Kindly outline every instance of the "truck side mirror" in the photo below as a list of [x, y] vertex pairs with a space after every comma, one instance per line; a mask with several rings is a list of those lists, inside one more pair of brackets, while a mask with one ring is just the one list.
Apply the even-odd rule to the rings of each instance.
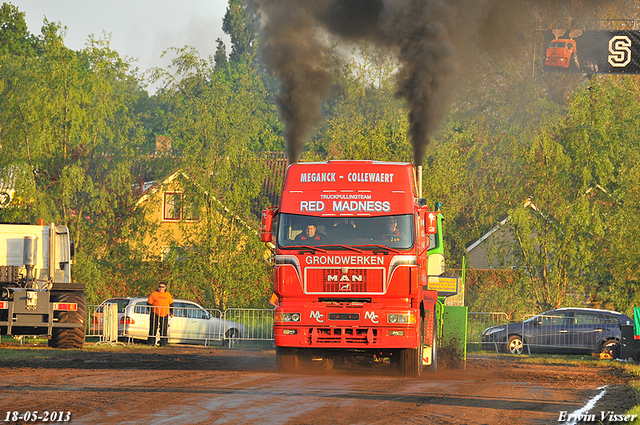
[[437, 232], [438, 221], [437, 212], [425, 211], [421, 211], [421, 218], [423, 221], [423, 226], [426, 234], [430, 235], [432, 234], [436, 234]]
[[273, 223], [273, 219], [276, 213], [277, 213], [277, 209], [273, 209], [269, 208], [270, 209], [263, 210], [261, 216], [261, 241], [267, 243], [272, 241], [272, 232], [271, 234]]

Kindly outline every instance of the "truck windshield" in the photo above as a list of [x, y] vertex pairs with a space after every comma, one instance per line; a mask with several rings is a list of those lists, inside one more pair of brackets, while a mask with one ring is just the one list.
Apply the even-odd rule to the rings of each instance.
[[397, 249], [408, 249], [414, 245], [414, 223], [412, 214], [390, 216], [370, 217], [314, 217], [282, 213], [279, 219], [277, 231], [277, 243], [282, 249], [289, 246], [312, 245], [322, 245], [322, 249], [331, 249], [332, 244], [336, 245], [335, 249], [345, 249], [345, 246], [357, 246], [360, 250], [377, 249], [381, 246]]

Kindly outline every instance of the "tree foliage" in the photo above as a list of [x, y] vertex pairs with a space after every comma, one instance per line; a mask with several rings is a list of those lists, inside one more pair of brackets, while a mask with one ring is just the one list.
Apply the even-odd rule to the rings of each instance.
[[144, 96], [135, 77], [130, 73], [128, 64], [109, 48], [107, 40], [90, 39], [86, 49], [76, 52], [64, 47], [62, 28], [46, 21], [39, 42], [41, 52], [35, 56], [6, 54], [0, 57], [0, 139], [3, 153], [0, 164], [8, 179], [13, 181], [20, 195], [12, 207], [0, 211], [0, 216], [6, 219], [34, 222], [38, 219], [67, 224], [71, 229], [79, 253], [76, 270], [78, 279], [88, 279], [89, 287], [106, 284], [104, 276], [85, 276], [82, 271], [93, 262], [122, 262], [121, 252], [116, 252], [137, 225], [132, 205], [133, 195], [130, 167], [135, 158], [135, 147], [141, 140], [141, 128], [133, 110], [139, 98]]
[[17, 7], [9, 3], [3, 3], [0, 7], [0, 56], [8, 54], [20, 56], [29, 56], [34, 54], [37, 47], [37, 38], [33, 36], [29, 33], [25, 19], [25, 13], [19, 11]]
[[268, 265], [265, 259], [265, 246], [258, 241], [256, 217], [252, 213], [252, 205], [259, 196], [267, 171], [260, 159], [259, 152], [282, 148], [277, 133], [277, 117], [274, 106], [266, 101], [267, 97], [260, 76], [245, 62], [231, 63], [223, 70], [215, 64], [201, 59], [193, 49], [174, 49], [176, 55], [172, 65], [173, 74], [157, 69], [157, 76], [165, 79], [166, 83], [159, 97], [166, 102], [166, 127], [181, 155], [180, 167], [192, 181], [190, 194], [200, 217], [200, 226], [184, 227], [186, 237], [182, 244], [185, 248], [170, 263], [175, 283], [179, 282], [184, 291], [200, 291], [192, 295], [206, 298], [208, 302], [218, 306], [261, 305], [267, 300]]

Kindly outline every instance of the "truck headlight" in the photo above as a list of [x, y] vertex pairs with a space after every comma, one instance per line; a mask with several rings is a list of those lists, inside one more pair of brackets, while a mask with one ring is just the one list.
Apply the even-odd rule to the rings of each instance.
[[279, 322], [300, 322], [301, 317], [300, 313], [275, 313], [274, 317], [274, 321]]
[[416, 323], [416, 319], [415, 314], [410, 313], [407, 313], [403, 314], [388, 314], [387, 317], [387, 323], [392, 324], [412, 324]]

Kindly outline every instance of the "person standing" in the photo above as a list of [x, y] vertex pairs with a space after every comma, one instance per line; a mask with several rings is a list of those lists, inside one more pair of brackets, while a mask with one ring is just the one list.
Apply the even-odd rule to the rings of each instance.
[[148, 304], [151, 306], [150, 311], [150, 319], [149, 336], [147, 342], [148, 345], [155, 345], [156, 334], [159, 328], [160, 332], [160, 346], [165, 347], [168, 345], [168, 318], [173, 316], [173, 299], [171, 294], [166, 289], [166, 283], [161, 281], [158, 285], [158, 289], [151, 294], [148, 299]]

